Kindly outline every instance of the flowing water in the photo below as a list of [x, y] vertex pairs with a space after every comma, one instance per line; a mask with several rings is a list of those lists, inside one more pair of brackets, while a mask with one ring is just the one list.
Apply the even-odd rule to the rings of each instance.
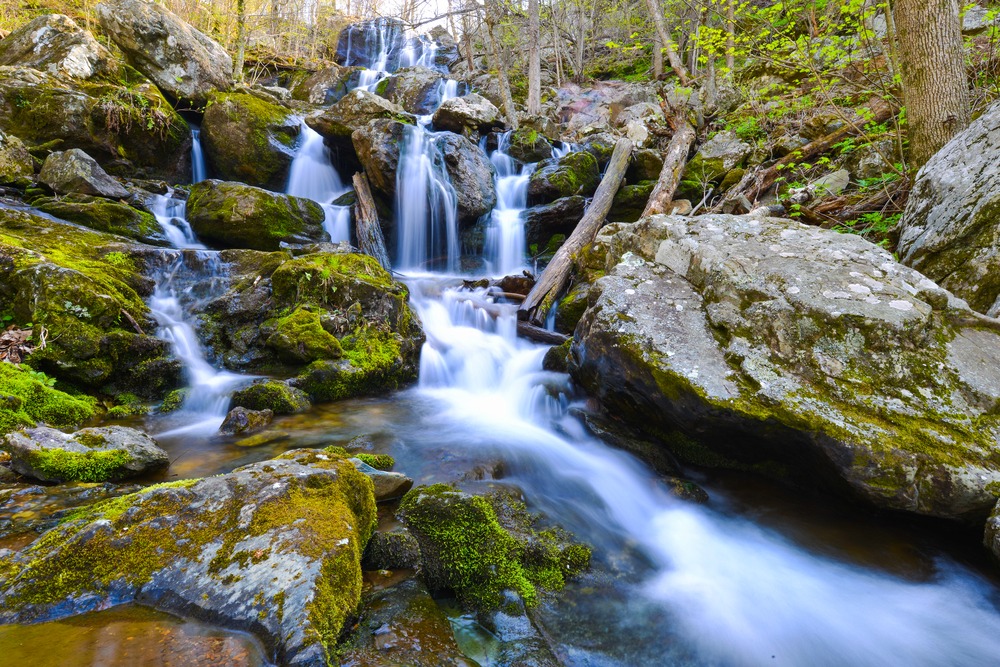
[[300, 133], [299, 147], [290, 167], [286, 194], [310, 199], [320, 204], [325, 212], [324, 228], [332, 242], [350, 241], [350, 206], [334, 205], [332, 202], [350, 190], [345, 184], [333, 164], [329, 150], [324, 143], [323, 137], [302, 121]]
[[206, 166], [200, 138], [200, 128], [191, 126], [191, 135], [192, 145], [191, 149], [192, 183], [197, 183], [206, 179]]
[[522, 215], [526, 207], [528, 181], [535, 168], [535, 164], [521, 165], [508, 154], [511, 132], [506, 132], [500, 135], [497, 148], [489, 157], [496, 171], [495, 179], [497, 196], [497, 205], [491, 213], [491, 223], [488, 229], [484, 254], [492, 274], [502, 276], [520, 271], [525, 265], [526, 248], [524, 226]]

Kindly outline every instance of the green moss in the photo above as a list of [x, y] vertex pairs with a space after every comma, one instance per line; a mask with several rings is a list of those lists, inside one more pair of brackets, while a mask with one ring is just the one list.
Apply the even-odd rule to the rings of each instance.
[[72, 396], [48, 386], [39, 380], [34, 372], [29, 369], [0, 361], [0, 435], [20, 428], [33, 426], [38, 422], [43, 422], [52, 426], [65, 427], [77, 425], [92, 418], [95, 412], [93, 399]]
[[123, 418], [133, 416], [144, 415], [147, 411], [146, 407], [136, 395], [129, 393], [122, 393], [115, 398], [117, 404], [108, 410], [107, 416], [113, 418]]
[[310, 406], [308, 399], [301, 390], [295, 389], [284, 382], [271, 380], [255, 383], [234, 393], [232, 399], [232, 405], [244, 407], [251, 410], [260, 410], [269, 409], [277, 415], [295, 414], [306, 411]]
[[372, 290], [364, 290], [365, 286], [395, 294], [405, 300], [406, 296], [405, 288], [395, 283], [389, 273], [382, 268], [374, 258], [366, 255], [347, 253], [317, 253], [304, 256], [285, 262], [272, 273], [272, 283], [276, 299], [282, 302], [309, 302], [347, 307], [353, 301], [351, 288], [370, 294]]
[[204, 142], [214, 157], [214, 165], [220, 177], [274, 190], [280, 190], [287, 173], [288, 163], [288, 149], [295, 146], [299, 127], [290, 119], [292, 112], [287, 108], [247, 93], [216, 93], [211, 99], [202, 124]]
[[[33, 202], [33, 206], [46, 213], [96, 230], [145, 241], [162, 236], [162, 231], [154, 216], [147, 212], [136, 209], [126, 204], [101, 198], [82, 195], [67, 195], [58, 199], [44, 198]], [[109, 260], [105, 254], [104, 260], [132, 272], [136, 271], [136, 266], [129, 256], [117, 251]]]
[[131, 455], [124, 450], [92, 451], [81, 453], [58, 449], [47, 449], [33, 452], [26, 459], [28, 464], [48, 478], [84, 482], [103, 482], [120, 478], [122, 470], [131, 460]]
[[167, 413], [175, 411], [181, 407], [188, 394], [188, 389], [176, 389], [167, 394], [159, 408], [159, 412], [163, 413]]
[[291, 314], [279, 320], [276, 324], [274, 333], [267, 339], [267, 345], [276, 351], [282, 360], [289, 363], [307, 363], [320, 359], [338, 359], [343, 355], [338, 339], [323, 329], [318, 313], [299, 307]]
[[353, 456], [375, 469], [385, 471], [390, 470], [394, 467], [395, 461], [393, 457], [385, 454], [358, 453]]

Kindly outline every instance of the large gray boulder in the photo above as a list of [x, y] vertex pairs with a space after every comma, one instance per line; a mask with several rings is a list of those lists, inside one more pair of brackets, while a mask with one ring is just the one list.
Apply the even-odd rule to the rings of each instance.
[[261, 640], [279, 665], [326, 667], [345, 621], [359, 604], [362, 585], [360, 556], [377, 522], [371, 482], [348, 461], [334, 454], [316, 450], [294, 450], [281, 457], [239, 468], [225, 475], [162, 484], [80, 510], [20, 552], [0, 554], [0, 623], [35, 622], [76, 615], [116, 604], [138, 602], [169, 612], [197, 618], [231, 629], [251, 632]]
[[752, 147], [730, 131], [724, 131], [718, 133], [699, 148], [695, 155], [687, 164], [682, 179], [704, 183], [719, 182], [731, 171], [742, 165], [752, 151]]
[[527, 187], [527, 201], [530, 206], [548, 203], [560, 198], [578, 195], [589, 196], [595, 192], [600, 180], [597, 159], [588, 151], [577, 151], [557, 159], [553, 158], [541, 162], [531, 176]]
[[222, 247], [262, 250], [277, 250], [281, 243], [302, 243], [322, 241], [326, 238], [323, 228], [325, 214], [321, 206], [311, 200], [277, 193], [239, 183], [208, 179], [192, 186], [188, 202], [187, 217], [195, 233], [203, 240]]
[[407, 113], [398, 105], [374, 93], [356, 88], [320, 114], [310, 116], [306, 118], [306, 123], [335, 147], [352, 148], [352, 134], [377, 119], [392, 120], [404, 123], [414, 123], [416, 118]]
[[448, 132], [434, 135], [444, 161], [444, 165], [456, 193], [458, 217], [460, 222], [474, 222], [492, 210], [497, 200], [494, 178], [495, 169], [482, 151], [467, 138]]
[[352, 132], [352, 144], [358, 158], [373, 188], [385, 196], [393, 197], [396, 187], [396, 172], [399, 161], [401, 147], [407, 132], [407, 124], [392, 119], [377, 119]]
[[502, 128], [504, 124], [498, 108], [485, 98], [475, 93], [471, 93], [461, 97], [453, 98], [442, 103], [434, 113], [433, 118], [434, 127], [439, 130], [444, 130], [470, 137], [478, 137], [480, 133], [485, 133], [496, 128]]
[[59, 14], [48, 14], [38, 17], [22, 26], [0, 41], [0, 65], [18, 65], [73, 78], [88, 79], [94, 76], [114, 73], [117, 69], [108, 50], [98, 43], [90, 33], [82, 29], [69, 17]]
[[418, 115], [431, 114], [440, 102], [443, 84], [446, 77], [440, 72], [421, 66], [415, 66], [399, 69], [377, 86], [376, 92], [387, 99], [400, 106], [407, 112]]
[[341, 99], [349, 92], [348, 87], [354, 78], [355, 80], [361, 68], [353, 67], [343, 67], [335, 64], [324, 69], [317, 71], [293, 86], [291, 93], [292, 99], [308, 102], [317, 105], [332, 105]]
[[895, 262], [888, 252], [860, 238], [770, 217], [705, 215], [700, 217], [654, 216], [599, 238], [608, 248], [605, 277], [595, 281], [588, 307], [576, 329], [570, 362], [574, 378], [598, 398], [610, 415], [640, 428], [682, 459], [707, 465], [747, 468], [826, 487], [883, 508], [939, 517], [982, 520], [993, 506], [1000, 468], [1000, 322], [977, 315], [967, 305], [919, 273]]
[[12, 469], [20, 474], [46, 482], [65, 482], [70, 481], [99, 482], [120, 480], [169, 466], [169, 456], [149, 436], [135, 429], [118, 426], [85, 428], [70, 435], [49, 427], [39, 427], [11, 433], [4, 437], [0, 447], [10, 455]]
[[33, 175], [34, 167], [32, 158], [22, 141], [13, 135], [7, 134], [0, 130], [0, 184], [23, 183]]
[[80, 149], [75, 148], [67, 151], [52, 153], [46, 158], [39, 175], [39, 180], [47, 185], [58, 194], [72, 193], [97, 196], [113, 199], [129, 198], [130, 192], [105, 172], [96, 161]]
[[101, 27], [125, 55], [127, 61], [151, 80], [166, 94], [178, 100], [187, 100], [201, 104], [207, 101], [209, 93], [214, 90], [226, 91], [231, 87], [232, 59], [223, 47], [162, 6], [146, 0], [108, 0], [97, 5], [96, 10]]
[[898, 253], [903, 263], [918, 270], [967, 301], [973, 309], [994, 316], [1000, 315], [1000, 129], [1000, 104], [995, 104], [967, 129], [955, 137], [926, 163], [918, 172], [899, 226]]

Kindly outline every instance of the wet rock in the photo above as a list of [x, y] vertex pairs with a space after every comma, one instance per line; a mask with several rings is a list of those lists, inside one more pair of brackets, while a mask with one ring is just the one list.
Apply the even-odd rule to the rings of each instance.
[[249, 410], [270, 410], [277, 415], [283, 415], [296, 414], [308, 411], [312, 405], [304, 392], [283, 382], [275, 380], [262, 380], [234, 392], [231, 401], [231, 407], [243, 407]]
[[332, 105], [348, 94], [348, 87], [352, 79], [359, 70], [354, 67], [344, 67], [337, 65], [332, 65], [309, 76], [294, 86], [291, 92], [292, 99], [308, 102], [315, 105]]
[[402, 473], [392, 472], [377, 469], [357, 458], [350, 459], [358, 469], [372, 480], [374, 488], [374, 494], [377, 502], [399, 498], [412, 488], [413, 480]]
[[416, 120], [398, 105], [380, 96], [365, 90], [355, 89], [349, 93], [321, 114], [308, 117], [305, 122], [317, 132], [325, 137], [332, 145], [349, 149], [353, 148], [352, 135], [355, 131], [366, 127], [372, 121], [378, 119], [397, 121], [403, 123], [412, 123]]
[[280, 194], [239, 183], [211, 179], [192, 185], [187, 206], [188, 220], [198, 237], [207, 242], [224, 247], [263, 250], [278, 250], [280, 243], [303, 243], [319, 241], [326, 237], [322, 226], [325, 216], [323, 209], [316, 203], [307, 199]]
[[338, 37], [336, 56], [337, 64], [363, 67], [371, 69], [376, 65], [375, 61], [382, 45], [388, 46], [389, 57], [385, 68], [391, 70], [398, 64], [399, 54], [405, 44], [404, 27], [401, 20], [389, 18], [378, 18], [370, 20], [354, 23], [343, 28]]
[[558, 667], [563, 664], [554, 654], [543, 636], [533, 624], [522, 601], [513, 596], [509, 596], [502, 609], [478, 615], [479, 622], [500, 641], [494, 661], [500, 665], [516, 665], [520, 667]]
[[578, 195], [556, 199], [551, 203], [534, 206], [526, 210], [523, 215], [526, 240], [529, 246], [536, 244], [542, 248], [554, 234], [570, 235], [584, 215], [586, 204], [586, 198]]
[[34, 165], [31, 156], [21, 140], [0, 130], [0, 184], [26, 185], [34, 174]]
[[519, 129], [511, 132], [507, 152], [511, 157], [525, 163], [534, 163], [552, 158], [552, 145], [547, 138], [534, 129], [518, 127]]
[[224, 48], [162, 6], [141, 0], [109, 0], [96, 5], [97, 16], [104, 31], [121, 50], [129, 64], [153, 81], [163, 92], [177, 100], [189, 100], [196, 103], [205, 103], [213, 90], [227, 91], [231, 86], [232, 60]]
[[577, 195], [588, 196], [594, 193], [599, 183], [600, 177], [597, 160], [588, 151], [579, 151], [567, 155], [557, 160], [551, 160], [540, 163], [537, 169], [531, 175], [528, 186], [528, 205], [533, 206], [552, 202], [559, 198]]
[[444, 161], [444, 165], [457, 196], [457, 214], [460, 222], [471, 223], [490, 212], [496, 204], [497, 199], [494, 180], [494, 168], [481, 150], [473, 143], [464, 137], [449, 133], [445, 133], [435, 138]]
[[0, 557], [0, 570], [6, 574], [0, 588], [0, 620], [7, 623], [49, 620], [132, 601], [259, 636], [279, 664], [325, 666], [346, 618], [357, 607], [361, 592], [360, 555], [375, 526], [375, 505], [369, 481], [346, 460], [314, 450], [295, 450], [281, 457], [239, 468], [225, 475], [158, 485], [78, 512], [21, 552]]
[[475, 138], [496, 128], [505, 126], [499, 110], [487, 99], [475, 93], [470, 93], [464, 96], [450, 99], [442, 103], [434, 113], [433, 122], [435, 129], [448, 131], [468, 137]]
[[154, 215], [126, 204], [86, 195], [70, 195], [56, 198], [44, 197], [32, 200], [32, 207], [61, 219], [77, 223], [98, 231], [119, 235], [154, 245], [170, 245]]
[[108, 175], [95, 160], [78, 148], [50, 154], [44, 162], [38, 179], [58, 194], [75, 193], [117, 199], [128, 198], [130, 193], [123, 186]]
[[154, 440], [140, 431], [119, 426], [82, 429], [70, 435], [49, 427], [38, 427], [8, 434], [0, 445], [11, 457], [11, 467], [18, 473], [41, 481], [54, 482], [76, 481], [97, 482], [120, 480], [169, 466], [169, 458], [166, 452], [157, 446]]
[[301, 122], [286, 107], [268, 102], [254, 95], [246, 93], [224, 93], [212, 95], [201, 125], [201, 139], [206, 160], [211, 170], [223, 180], [236, 181], [274, 191], [284, 191], [288, 178], [288, 171], [296, 151], [296, 144]]
[[270, 409], [258, 410], [249, 410], [243, 407], [235, 407], [229, 411], [219, 429], [219, 433], [223, 435], [248, 435], [265, 429], [273, 419], [274, 414]]
[[629, 166], [626, 172], [626, 181], [633, 184], [638, 182], [658, 179], [663, 163], [663, 159], [662, 154], [658, 151], [647, 149], [642, 149], [633, 152]]
[[695, 155], [687, 164], [682, 179], [704, 183], [720, 182], [729, 172], [742, 165], [752, 151], [752, 147], [737, 137], [734, 133], [727, 131], [718, 133], [699, 148]]
[[117, 69], [108, 50], [98, 43], [90, 33], [82, 29], [69, 17], [59, 14], [47, 14], [33, 19], [8, 35], [0, 43], [0, 65], [21, 66], [78, 79], [88, 79], [96, 75], [114, 74]]
[[396, 172], [399, 160], [401, 146], [406, 132], [406, 125], [396, 120], [378, 119], [355, 131], [352, 135], [353, 146], [373, 188], [387, 197], [394, 195], [396, 184]]
[[390, 530], [375, 532], [369, 541], [362, 560], [362, 568], [366, 570], [376, 570], [417, 569], [420, 564], [420, 548], [415, 538], [403, 526], [397, 525]]
[[400, 106], [408, 113], [419, 115], [432, 114], [440, 102], [445, 78], [441, 72], [420, 66], [401, 68], [396, 71], [389, 77], [378, 84], [376, 91], [379, 95]]
[[589, 307], [577, 327], [572, 352], [572, 376], [619, 419], [632, 423], [680, 458], [708, 465], [747, 468], [823, 486], [883, 508], [954, 519], [982, 519], [995, 502], [990, 485], [1000, 478], [1000, 462], [994, 446], [1000, 427], [994, 413], [1000, 402], [1000, 376], [992, 359], [1000, 359], [1000, 335], [992, 320], [979, 319], [966, 305], [920, 274], [894, 262], [889, 253], [859, 238], [773, 218], [704, 215], [694, 218], [653, 215], [613, 235], [606, 265], [609, 274], [593, 284]]
[[535, 283], [535, 279], [526, 271], [521, 275], [511, 275], [505, 276], [495, 283], [500, 290], [507, 293], [519, 294], [525, 296], [530, 292]]
[[608, 214], [608, 219], [617, 222], [634, 222], [640, 218], [652, 192], [656, 185], [655, 179], [620, 187], [613, 200], [612, 206]]

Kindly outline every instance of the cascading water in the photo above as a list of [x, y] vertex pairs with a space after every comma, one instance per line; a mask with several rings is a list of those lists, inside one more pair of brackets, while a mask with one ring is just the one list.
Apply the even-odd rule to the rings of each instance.
[[200, 137], [200, 128], [191, 126], [191, 136], [192, 142], [191, 151], [192, 183], [197, 183], [206, 179], [206, 167]]
[[169, 189], [165, 195], [153, 195], [148, 204], [170, 245], [175, 248], [204, 248], [197, 241], [190, 225], [186, 219], [186, 204], [184, 200], [173, 197], [173, 191]]
[[493, 274], [504, 275], [519, 271], [524, 265], [526, 249], [524, 228], [522, 214], [526, 207], [528, 181], [536, 165], [526, 165], [522, 166], [507, 153], [510, 145], [510, 131], [500, 135], [497, 149], [489, 156], [496, 172], [497, 204], [491, 214], [491, 223], [488, 229], [484, 255]]
[[332, 162], [329, 151], [321, 135], [302, 121], [299, 148], [289, 170], [289, 176], [286, 193], [290, 195], [307, 198], [320, 203], [325, 212], [324, 228], [333, 242], [350, 241], [350, 207], [333, 205], [333, 201], [348, 191]]

